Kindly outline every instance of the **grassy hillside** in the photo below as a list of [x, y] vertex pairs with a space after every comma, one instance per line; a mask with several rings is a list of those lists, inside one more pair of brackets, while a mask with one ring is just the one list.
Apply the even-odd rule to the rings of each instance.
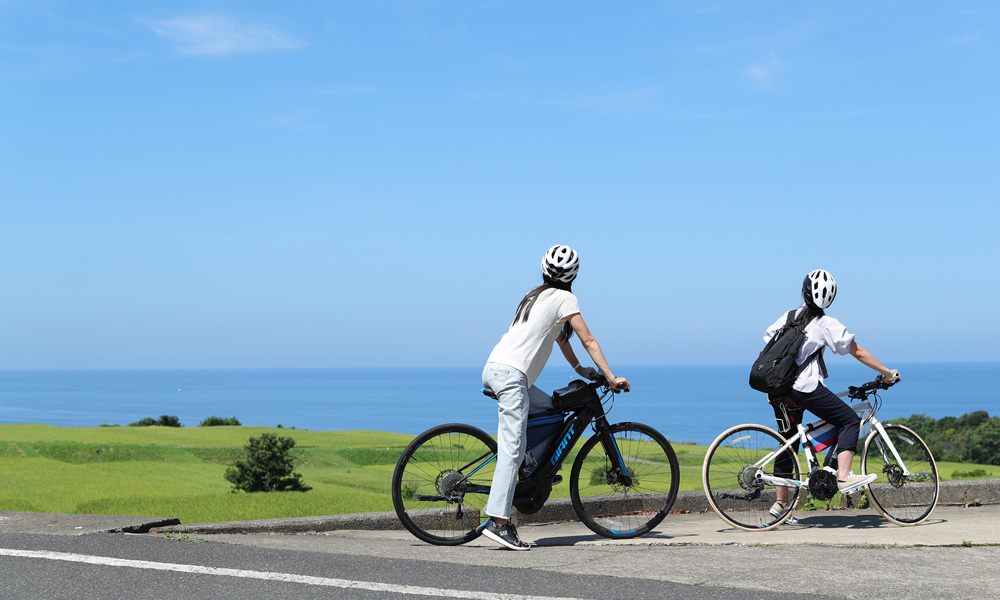
[[[138, 427], [66, 428], [41, 425], [0, 425], [0, 510], [177, 517], [186, 523], [325, 515], [392, 510], [389, 481], [396, 461], [413, 436], [368, 431], [326, 432], [256, 427], [210, 427], [204, 428]], [[267, 432], [297, 440], [293, 454], [303, 481], [314, 489], [307, 492], [234, 493], [222, 474], [236, 459], [249, 438]], [[700, 471], [706, 447], [686, 444], [673, 444], [681, 465], [681, 490], [701, 490]], [[997, 467], [951, 463], [938, 463], [943, 480], [956, 471], [982, 477], [1000, 476]], [[569, 497], [567, 481], [554, 488], [552, 497]]]

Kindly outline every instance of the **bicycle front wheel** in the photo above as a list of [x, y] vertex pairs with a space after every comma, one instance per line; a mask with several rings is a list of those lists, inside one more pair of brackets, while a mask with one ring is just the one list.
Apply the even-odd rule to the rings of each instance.
[[[868, 497], [875, 508], [893, 523], [906, 526], [918, 524], [930, 516], [938, 501], [940, 481], [935, 461], [926, 444], [915, 432], [902, 425], [884, 425], [887, 440], [874, 430], [866, 440], [861, 459], [862, 474], [878, 473], [878, 479], [867, 486]], [[902, 464], [894, 456], [889, 444], [896, 449]]]
[[432, 428], [416, 437], [404, 451], [397, 463], [392, 478], [392, 500], [397, 515], [407, 530], [423, 541], [438, 545], [458, 545], [472, 540], [481, 535], [477, 528], [485, 517], [483, 510], [489, 495], [478, 490], [488, 490], [493, 478], [497, 446], [493, 438], [478, 428], [463, 424], [447, 424]]
[[584, 444], [573, 465], [570, 480], [571, 499], [575, 510], [585, 525], [597, 534], [610, 538], [634, 538], [648, 532], [662, 521], [675, 501], [679, 485], [678, 461], [672, 447], [665, 437], [653, 428], [640, 423], [620, 423], [611, 426], [609, 440], [602, 434], [594, 435]]
[[721, 434], [712, 444], [707, 452], [702, 471], [704, 490], [710, 506], [723, 521], [741, 530], [758, 531], [775, 527], [787, 519], [796, 503], [800, 490], [799, 486], [786, 486], [788, 505], [776, 516], [769, 511], [777, 499], [776, 487], [759, 480], [762, 475], [775, 476], [800, 481], [800, 469], [797, 454], [788, 449], [782, 452], [785, 471], [775, 474], [775, 466], [779, 458], [776, 452], [788, 442], [772, 429], [763, 426], [745, 424], [733, 427]]

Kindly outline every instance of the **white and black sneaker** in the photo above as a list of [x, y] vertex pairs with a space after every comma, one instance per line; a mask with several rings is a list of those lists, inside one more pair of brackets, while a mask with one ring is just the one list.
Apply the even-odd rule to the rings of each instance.
[[[779, 518], [785, 512], [786, 508], [781, 502], [775, 502], [769, 510], [769, 514], [775, 518]], [[793, 525], [799, 523], [798, 519], [793, 516], [789, 516], [783, 523]]]
[[483, 535], [492, 540], [512, 550], [529, 550], [531, 545], [520, 540], [517, 534], [515, 526], [509, 522], [501, 526], [496, 523], [491, 516], [480, 528]]
[[862, 487], [869, 484], [877, 479], [877, 474], [861, 475], [856, 475], [851, 471], [847, 480], [838, 480], [838, 491], [842, 494], [850, 494], [856, 492]]

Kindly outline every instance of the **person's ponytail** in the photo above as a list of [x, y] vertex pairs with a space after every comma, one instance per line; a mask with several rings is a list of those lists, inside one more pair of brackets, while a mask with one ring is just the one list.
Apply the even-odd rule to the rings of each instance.
[[[526, 322], [529, 316], [532, 307], [540, 294], [549, 289], [560, 289], [571, 292], [572, 283], [559, 281], [552, 278], [547, 275], [543, 274], [543, 284], [534, 288], [527, 293], [520, 303], [516, 311], [512, 325], [521, 322]], [[572, 328], [566, 336], [567, 340], [572, 332]], [[568, 323], [564, 327], [564, 334], [566, 331]]]

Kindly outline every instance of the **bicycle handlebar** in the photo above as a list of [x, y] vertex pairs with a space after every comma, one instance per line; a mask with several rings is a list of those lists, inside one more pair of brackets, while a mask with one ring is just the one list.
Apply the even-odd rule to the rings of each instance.
[[606, 377], [605, 378], [603, 374], [599, 373], [586, 385], [590, 386], [596, 390], [602, 387], [616, 394], [621, 392], [625, 390], [616, 390], [612, 388]]
[[900, 381], [898, 378], [893, 381], [886, 381], [883, 375], [878, 375], [875, 380], [871, 381], [860, 386], [849, 386], [846, 395], [853, 399], [864, 400], [873, 393], [878, 390], [884, 390], [888, 389]]

